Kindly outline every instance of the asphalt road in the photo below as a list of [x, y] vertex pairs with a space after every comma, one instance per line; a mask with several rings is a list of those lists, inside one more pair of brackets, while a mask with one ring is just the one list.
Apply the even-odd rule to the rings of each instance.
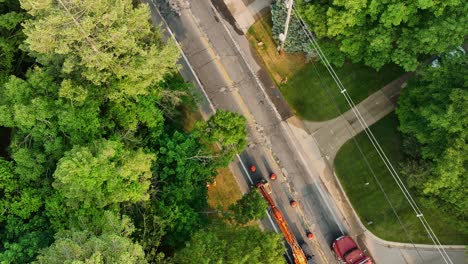
[[[250, 47], [234, 19], [220, 0], [191, 1], [190, 9], [182, 10], [179, 15], [164, 14], [187, 58], [179, 60], [182, 67], [180, 71], [186, 80], [192, 81], [201, 93], [199, 105], [205, 118], [210, 116], [214, 109], [226, 109], [238, 112], [247, 117], [249, 129], [249, 148], [230, 166], [241, 188], [245, 193], [255, 183], [266, 178], [270, 171], [280, 175], [279, 179], [271, 184], [273, 191], [273, 197], [285, 215], [298, 240], [305, 240], [314, 253], [316, 263], [336, 263], [336, 259], [331, 252], [330, 247], [333, 240], [343, 233], [348, 233], [345, 227], [351, 228], [350, 232], [358, 236], [357, 242], [364, 246], [370, 246], [370, 252], [376, 253], [382, 263], [421, 263], [412, 259], [413, 255], [407, 245], [379, 240], [369, 233], [358, 232], [349, 226], [351, 221], [337, 213], [336, 202], [340, 197], [331, 197], [320, 178], [318, 171], [323, 174], [323, 167], [314, 161], [321, 158], [318, 149], [312, 149], [306, 156], [310, 159], [304, 159], [303, 146], [292, 139], [284, 121], [292, 116], [278, 91], [266, 72], [257, 66], [254, 75], [249, 67], [256, 66], [255, 57], [251, 55]], [[420, 251], [427, 255], [422, 263], [439, 263], [433, 249], [428, 246], [420, 245]], [[455, 263], [463, 263], [463, 249], [455, 249]], [[161, 23], [153, 4], [150, 4], [153, 18], [157, 26]], [[263, 227], [277, 230], [270, 218], [263, 221]], [[254, 174], [248, 173], [245, 167], [254, 163], [258, 169]], [[294, 209], [289, 206], [290, 199], [299, 200], [299, 208]], [[310, 229], [315, 235], [315, 239], [308, 241], [304, 236]], [[362, 241], [358, 237], [365, 237], [366, 241]], [[276, 106], [276, 110], [271, 104], [271, 100]], [[267, 99], [265, 93], [270, 94]], [[245, 58], [249, 64], [244, 63]]]
[[[300, 160], [283, 123], [288, 113], [278, 113], [271, 105], [261, 89], [265, 89], [252, 74], [248, 66], [243, 60], [229, 33], [224, 26], [212, 8], [212, 4], [207, 0], [191, 1], [190, 10], [181, 10], [180, 16], [173, 14], [164, 15], [195, 72], [209, 99], [216, 109], [225, 109], [243, 114], [248, 119], [249, 147], [239, 156], [246, 165], [255, 164], [259, 170], [251, 176], [253, 184], [268, 177], [269, 172], [274, 172], [279, 175], [278, 180], [270, 183], [273, 191], [273, 197], [278, 206], [285, 216], [289, 225], [298, 239], [308, 243], [315, 255], [316, 263], [337, 263], [330, 249], [332, 241], [346, 231], [332, 199], [323, 187], [317, 174], [309, 168], [305, 168]], [[233, 164], [237, 180], [244, 189], [252, 184], [241, 165], [238, 161]], [[305, 237], [308, 230], [314, 233], [315, 237], [311, 242]], [[293, 199], [299, 202], [299, 208], [291, 208], [290, 202]], [[197, 78], [187, 73], [185, 78]], [[234, 31], [235, 34], [242, 34], [241, 31]], [[208, 106], [201, 108], [209, 111]], [[229, 23], [229, 16], [225, 19]], [[155, 16], [154, 6], [152, 11]]]

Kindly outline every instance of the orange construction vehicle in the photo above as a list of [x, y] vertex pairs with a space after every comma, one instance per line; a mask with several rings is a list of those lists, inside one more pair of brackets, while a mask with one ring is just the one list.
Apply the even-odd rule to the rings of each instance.
[[271, 191], [269, 187], [268, 183], [261, 182], [257, 184], [257, 187], [270, 206], [274, 217], [277, 223], [285, 237], [286, 240], [290, 246], [292, 250], [293, 255], [295, 264], [307, 264], [307, 259], [302, 249], [299, 245], [294, 235], [289, 228], [285, 219], [283, 215], [279, 209], [278, 209], [270, 195]]

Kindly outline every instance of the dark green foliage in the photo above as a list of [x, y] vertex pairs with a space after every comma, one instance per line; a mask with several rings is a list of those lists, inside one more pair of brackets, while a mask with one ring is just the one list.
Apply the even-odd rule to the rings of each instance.
[[6, 221], [1, 224], [5, 226], [0, 231], [0, 241], [2, 241], [2, 245], [0, 245], [0, 262], [5, 263], [29, 263], [36, 255], [39, 250], [49, 245], [53, 239], [54, 230], [52, 230], [44, 214], [38, 214], [25, 219], [12, 215], [8, 215]]
[[[153, 168], [154, 177], [153, 182], [154, 189], [158, 190], [153, 194], [153, 204], [143, 206], [142, 210], [156, 213], [166, 228], [165, 238], [163, 243], [172, 247], [180, 245], [182, 241], [189, 239], [191, 233], [207, 224], [204, 212], [207, 207], [207, 194], [206, 183], [211, 182], [217, 173], [216, 169], [227, 164], [235, 153], [242, 151], [246, 144], [246, 137], [245, 118], [237, 114], [225, 111], [219, 111], [206, 123], [200, 121], [190, 133], [168, 130], [157, 137], [149, 135], [147, 145], [158, 157]], [[214, 142], [220, 142], [222, 149], [217, 152], [213, 147]]]
[[419, 63], [430, 55], [435, 55], [452, 49], [462, 44], [467, 33], [468, 13], [468, 2], [459, 0], [449, 1], [385, 1], [381, 0], [371, 1], [362, 1], [332, 0], [314, 1], [304, 0], [299, 2], [300, 10], [303, 17], [310, 26], [312, 31], [321, 39], [325, 41], [330, 40], [337, 44], [336, 49], [354, 62], [363, 62], [367, 65], [377, 69], [392, 62], [409, 71], [415, 70]]
[[[124, 206], [123, 213], [131, 217], [136, 228], [132, 236], [136, 240], [140, 243], [145, 252], [146, 259], [151, 263], [159, 263], [157, 260], [164, 258], [165, 254], [162, 252], [160, 247], [167, 228], [168, 221], [160, 216], [162, 214], [157, 207], [157, 204], [153, 203], [154, 197], [149, 200], [128, 206]], [[169, 251], [167, 247], [165, 252]]]
[[[195, 232], [207, 224], [204, 211], [207, 207], [206, 182], [212, 181], [219, 167], [228, 164], [234, 154], [243, 150], [246, 144], [245, 118], [222, 110], [207, 123], [200, 122], [193, 131], [183, 133], [180, 124], [172, 120], [183, 116], [178, 112], [181, 107], [193, 107], [189, 86], [177, 73], [178, 52], [175, 45], [163, 41], [160, 30], [150, 27], [148, 7], [131, 1], [22, 1], [23, 6], [30, 14], [20, 13], [18, 2], [0, 0], [0, 126], [11, 130], [11, 141], [4, 159], [0, 159], [0, 263], [30, 263], [39, 255], [36, 263], [133, 263], [156, 262], [164, 259], [161, 244], [169, 255]], [[28, 69], [24, 54], [19, 49], [20, 44], [35, 60], [36, 65]], [[220, 141], [221, 151], [214, 147], [214, 143]], [[20, 22], [24, 25], [25, 37], [21, 31]]]
[[282, 263], [286, 263], [283, 254], [282, 237], [276, 233], [270, 232], [263, 232], [257, 227], [238, 227], [220, 223], [214, 223], [207, 228], [198, 232], [193, 235], [191, 240], [186, 243], [186, 247], [177, 253], [174, 258], [175, 263], [185, 264], [198, 263], [214, 264], [215, 263], [234, 263], [238, 264], [257, 263], [273, 264]]
[[[313, 48], [298, 19], [295, 18], [294, 13], [292, 13], [286, 40], [284, 48], [286, 52], [305, 52], [308, 58], [313, 58], [317, 56], [316, 52]], [[287, 16], [287, 9], [284, 4], [283, 1], [279, 0], [271, 5], [272, 20], [273, 24], [272, 29], [273, 38], [279, 46], [280, 44], [279, 35], [285, 31], [285, 23]]]
[[41, 251], [35, 263], [53, 264], [70, 263], [122, 263], [126, 264], [135, 263], [146, 263], [142, 247], [138, 243], [134, 243], [129, 237], [134, 229], [130, 219], [123, 217], [118, 217], [111, 213], [105, 212], [103, 216], [104, 220], [98, 234], [87, 230], [81, 231], [77, 230], [61, 231], [55, 235], [55, 242], [49, 247]]
[[27, 57], [25, 53], [18, 48], [20, 44], [24, 41], [25, 37], [21, 30], [21, 23], [25, 20], [27, 16], [25, 12], [21, 10], [19, 1], [15, 0], [2, 0], [0, 3], [0, 83], [3, 83], [10, 74], [22, 76], [28, 66], [32, 64], [31, 59]]
[[[451, 215], [455, 215], [462, 221], [468, 217], [468, 192], [466, 188], [468, 160], [468, 132], [468, 58], [463, 52], [459, 51], [443, 56], [436, 67], [427, 66], [415, 77], [403, 91], [400, 97], [397, 112], [400, 122], [400, 129], [406, 137], [407, 156], [408, 160], [404, 165], [403, 172], [408, 177], [408, 184], [413, 187], [426, 200], [428, 205], [444, 210]], [[463, 228], [467, 230], [466, 223]]]
[[163, 134], [160, 138], [155, 148], [158, 159], [153, 169], [156, 183], [156, 189], [161, 190], [155, 194], [154, 201], [158, 209], [157, 212], [167, 222], [168, 232], [167, 242], [174, 246], [181, 242], [189, 238], [191, 230], [196, 230], [202, 226], [203, 216], [201, 213], [207, 206], [207, 197], [206, 182], [211, 181], [216, 174], [216, 168], [213, 163], [215, 157], [212, 151], [200, 143], [198, 139], [190, 134], [186, 134], [177, 131], [172, 134]]
[[241, 225], [246, 224], [251, 221], [261, 219], [266, 217], [266, 211], [268, 207], [268, 204], [265, 199], [261, 196], [259, 192], [255, 190], [251, 190], [250, 192], [246, 194], [239, 200], [234, 204], [229, 207], [229, 210], [226, 215], [228, 219], [233, 220], [237, 223]]
[[36, 254], [38, 249], [48, 245], [52, 241], [53, 231], [47, 218], [44, 213], [44, 197], [50, 189], [50, 181], [44, 175], [45, 171], [43, 155], [36, 153], [32, 150], [22, 148], [18, 148], [13, 156], [13, 161], [6, 161], [0, 158], [0, 210], [2, 213], [0, 215], [0, 261], [8, 263], [23, 263], [31, 261]]

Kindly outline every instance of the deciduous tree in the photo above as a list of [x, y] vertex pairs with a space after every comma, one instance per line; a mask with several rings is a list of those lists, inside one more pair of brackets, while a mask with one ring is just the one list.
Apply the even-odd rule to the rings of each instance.
[[215, 157], [212, 151], [207, 151], [206, 146], [202, 145], [197, 138], [189, 133], [183, 133], [176, 131], [172, 135], [165, 133], [155, 142], [152, 145], [155, 149], [158, 159], [155, 164], [154, 171], [155, 177], [155, 189], [161, 190], [155, 194], [154, 201], [158, 209], [156, 210], [163, 219], [167, 220], [168, 230], [168, 236], [166, 242], [174, 246], [178, 243], [188, 238], [191, 231], [196, 230], [202, 226], [202, 220], [204, 216], [200, 213], [207, 207], [207, 197], [206, 182], [211, 181], [216, 173], [216, 166], [213, 164]]
[[409, 137], [415, 138], [417, 144], [406, 145], [415, 147], [413, 151], [419, 155], [412, 154], [403, 171], [407, 174], [410, 185], [414, 186], [419, 193], [432, 200], [431, 204], [438, 204], [438, 208], [446, 210], [462, 219], [467, 218], [468, 206], [468, 192], [465, 186], [467, 180], [468, 144], [468, 89], [466, 76], [468, 76], [468, 58], [463, 52], [454, 52], [446, 55], [439, 59], [439, 66], [428, 66], [414, 78], [402, 92], [399, 101], [397, 112], [400, 122], [400, 130]]
[[243, 151], [247, 144], [247, 138], [246, 121], [245, 117], [234, 112], [219, 110], [205, 123], [199, 122], [195, 127], [193, 134], [203, 142], [209, 144], [213, 144], [217, 143], [221, 148], [221, 156], [219, 160], [221, 166], [226, 166], [232, 159], [234, 155]]
[[[29, 152], [24, 150], [14, 156], [15, 161], [7, 161], [0, 158], [0, 256], [0, 262], [5, 263], [26, 263], [31, 261], [39, 249], [48, 245], [52, 241], [53, 232], [47, 219], [43, 212], [44, 206], [43, 196], [46, 191], [47, 193], [48, 179], [38, 180], [42, 174], [42, 166], [36, 164], [28, 156]], [[20, 174], [22, 169], [26, 169], [27, 166], [31, 169], [31, 174]], [[15, 169], [15, 163], [19, 164]]]
[[32, 62], [30, 58], [27, 57], [25, 53], [18, 48], [24, 39], [25, 37], [21, 30], [21, 24], [27, 17], [25, 12], [21, 10], [19, 1], [15, 0], [2, 0], [0, 3], [0, 75], [0, 85], [7, 79], [10, 74], [21, 76], [24, 74], [25, 68], [29, 66]]
[[103, 224], [101, 232], [98, 234], [86, 230], [82, 231], [76, 230], [67, 230], [58, 232], [55, 236], [55, 242], [49, 247], [41, 251], [41, 252], [34, 263], [54, 264], [71, 263], [123, 263], [127, 264], [136, 263], [146, 263], [145, 256], [142, 248], [139, 244], [132, 241], [129, 236], [133, 231], [133, 227], [128, 218], [121, 218], [107, 212]]
[[0, 126], [10, 127], [18, 130], [15, 135], [19, 141], [32, 141], [42, 144], [46, 155], [62, 156], [64, 149], [73, 144], [81, 144], [98, 137], [103, 134], [100, 117], [99, 98], [92, 94], [96, 87], [89, 87], [88, 92], [80, 93], [78, 97], [68, 91], [75, 85], [80, 89], [84, 89], [78, 85], [69, 81], [63, 81], [60, 85], [49, 71], [39, 68], [27, 72], [25, 80], [12, 76], [0, 91]]
[[[61, 221], [66, 222], [71, 218], [76, 218], [82, 221], [91, 221], [98, 216], [105, 210], [111, 210], [118, 211], [118, 205], [125, 202], [134, 202], [144, 201], [149, 198], [148, 190], [150, 185], [151, 171], [151, 166], [156, 156], [145, 153], [141, 149], [135, 150], [125, 149], [124, 145], [118, 141], [102, 140], [86, 146], [77, 146], [65, 153], [64, 157], [59, 160], [54, 175], [53, 187], [57, 192], [56, 196], [48, 201], [48, 212], [54, 222]], [[64, 224], [56, 223], [56, 228], [60, 229]]]
[[237, 227], [220, 223], [216, 223], [203, 230], [201, 230], [193, 235], [190, 241], [186, 243], [186, 247], [176, 253], [174, 259], [176, 263], [186, 264], [193, 263], [240, 263], [263, 263], [267, 264], [278, 263], [286, 263], [283, 254], [284, 250], [281, 236], [275, 233], [262, 231], [257, 227]]
[[178, 57], [178, 51], [175, 45], [169, 41], [165, 44], [158, 29], [153, 29], [150, 23], [149, 9], [146, 4], [139, 4], [135, 8], [131, 0], [118, 1], [112, 0], [94, 1], [90, 0], [82, 1], [44, 1], [22, 1], [22, 7], [33, 17], [24, 23], [24, 31], [27, 37], [25, 41], [25, 48], [41, 63], [57, 69], [64, 75], [74, 79], [80, 76], [96, 85], [106, 85], [105, 94], [110, 100], [119, 101], [121, 98], [147, 94], [152, 86], [163, 80], [165, 75], [174, 71]]
[[215, 115], [210, 118], [207, 123], [208, 132], [209, 140], [212, 142], [217, 142], [221, 145], [223, 149], [232, 150], [238, 153], [244, 149], [247, 143], [246, 138], [247, 134], [246, 129], [246, 121], [245, 117], [234, 112], [218, 110]]
[[254, 220], [262, 219], [262, 218], [266, 217], [266, 212], [268, 205], [264, 198], [254, 189], [249, 192], [250, 193], [245, 194], [242, 198], [235, 203], [229, 207], [229, 210], [227, 214], [228, 218], [229, 218], [242, 225]]
[[379, 0], [371, 1], [361, 0], [357, 1], [335, 0], [314, 1], [304, 0], [300, 4], [302, 14], [318, 37], [325, 40], [330, 40], [337, 44], [337, 48], [349, 58], [356, 62], [362, 61], [367, 65], [379, 69], [385, 64], [394, 63], [401, 66], [408, 71], [414, 70], [422, 60], [428, 56], [448, 51], [462, 44], [467, 33], [468, 16], [466, 11], [468, 7], [466, 1], [455, 0], [451, 1], [413, 1], [409, 0], [393, 1], [385, 1]]

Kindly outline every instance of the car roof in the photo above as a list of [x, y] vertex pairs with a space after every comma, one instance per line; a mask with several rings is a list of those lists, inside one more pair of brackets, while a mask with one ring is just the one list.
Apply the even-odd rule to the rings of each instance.
[[337, 254], [341, 257], [343, 256], [343, 254], [350, 250], [350, 249], [355, 248], [358, 246], [350, 236], [342, 236], [338, 238], [334, 241], [333, 248]]

